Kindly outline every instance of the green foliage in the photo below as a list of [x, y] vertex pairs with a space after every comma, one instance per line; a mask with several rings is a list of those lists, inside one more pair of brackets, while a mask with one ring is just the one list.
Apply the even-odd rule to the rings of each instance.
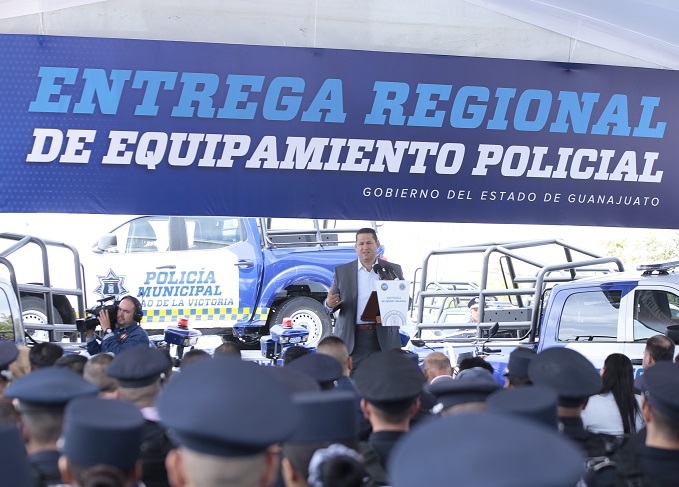
[[605, 242], [605, 250], [608, 255], [616, 256], [622, 260], [627, 269], [634, 269], [638, 264], [672, 260], [679, 260], [679, 232], [675, 231], [657, 233], [659, 232], [650, 233], [642, 238], [628, 238], [621, 240], [612, 240]]
[[14, 328], [13, 323], [12, 316], [7, 314], [0, 314], [0, 339], [14, 339]]

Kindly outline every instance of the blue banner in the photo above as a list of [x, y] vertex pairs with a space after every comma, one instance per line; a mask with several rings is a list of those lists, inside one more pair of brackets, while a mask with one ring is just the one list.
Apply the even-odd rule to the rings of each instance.
[[0, 35], [0, 186], [0, 212], [49, 212], [220, 215], [356, 219], [589, 225], [674, 228], [673, 210], [679, 206], [677, 155], [679, 151], [679, 74], [673, 71], [608, 66], [378, 52], [91, 38]]

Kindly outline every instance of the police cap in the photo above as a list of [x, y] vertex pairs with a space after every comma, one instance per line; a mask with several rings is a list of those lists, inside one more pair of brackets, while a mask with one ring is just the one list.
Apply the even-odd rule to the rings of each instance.
[[580, 405], [589, 397], [599, 393], [602, 387], [602, 379], [593, 364], [585, 357], [577, 351], [566, 348], [549, 348], [536, 355], [529, 365], [529, 377], [534, 384], [552, 387], [556, 392], [559, 398], [559, 404], [564, 407], [576, 407]]
[[650, 404], [652, 408], [671, 419], [675, 420], [679, 420], [679, 392], [679, 363], [663, 362], [658, 362], [643, 373], [644, 379], [641, 384], [646, 399]]
[[401, 409], [402, 406], [406, 406], [418, 397], [423, 389], [426, 379], [414, 360], [400, 350], [390, 350], [375, 353], [364, 359], [354, 375], [354, 383], [358, 394], [377, 407], [384, 410]]
[[289, 367], [293, 369], [307, 374], [312, 377], [320, 384], [321, 388], [327, 387], [340, 378], [343, 374], [343, 370], [341, 364], [334, 358], [328, 355], [315, 353], [302, 356], [288, 363], [285, 367]]
[[473, 368], [466, 369], [459, 371], [457, 375], [457, 379], [472, 378], [489, 381], [494, 383], [496, 382], [494, 378], [492, 373], [488, 370], [482, 367], [471, 367]]
[[479, 301], [478, 297], [474, 297], [469, 300], [467, 305], [470, 309], [474, 307], [478, 308], [479, 306]]
[[3, 393], [7, 397], [20, 399], [19, 411], [24, 412], [32, 410], [63, 409], [70, 400], [85, 396], [95, 396], [99, 391], [96, 385], [89, 382], [77, 373], [69, 369], [63, 368], [50, 367], [34, 371], [21, 377], [10, 384]]
[[528, 368], [531, 362], [536, 356], [535, 352], [530, 349], [520, 347], [514, 350], [510, 353], [506, 371], [504, 375], [509, 375], [520, 378], [528, 378]]
[[116, 355], [107, 369], [107, 374], [117, 380], [120, 387], [129, 388], [137, 388], [147, 386], [161, 379], [161, 374], [168, 368], [168, 360], [164, 353], [157, 348], [153, 348], [143, 345], [139, 345], [124, 350]]
[[558, 415], [557, 411], [558, 399], [555, 391], [551, 388], [544, 386], [526, 386], [517, 388], [501, 389], [489, 395], [486, 401], [488, 411], [492, 413], [506, 414], [516, 416], [520, 416], [537, 422], [554, 429], [558, 429]]
[[124, 470], [133, 467], [140, 457], [145, 420], [140, 410], [131, 403], [118, 400], [94, 398], [84, 398], [73, 401], [66, 407], [64, 423], [64, 440], [63, 453], [71, 461], [82, 466], [107, 465], [117, 467]]
[[458, 379], [432, 382], [428, 387], [429, 392], [431, 392], [442, 409], [446, 409], [457, 405], [475, 402], [484, 402], [489, 395], [500, 388], [499, 384], [493, 380], [473, 377], [466, 377]]
[[249, 456], [263, 451], [269, 446], [287, 439], [297, 427], [299, 416], [286, 389], [259, 365], [232, 357], [223, 356], [197, 362], [167, 383], [158, 398], [157, 407], [162, 422], [168, 429], [171, 436], [181, 445], [196, 452], [225, 457]]
[[7, 369], [11, 363], [15, 361], [18, 356], [19, 352], [17, 347], [13, 341], [9, 340], [0, 340], [0, 371]]
[[24, 442], [17, 426], [13, 425], [0, 428], [0, 453], [0, 472], [2, 472], [2, 484], [10, 486], [24, 486], [33, 485], [30, 473], [30, 469], [25, 447]]
[[[487, 487], [571, 487], [577, 484], [583, 473], [584, 459], [577, 446], [554, 431], [524, 419], [486, 413], [456, 415], [427, 421], [404, 437], [395, 447], [389, 460], [388, 469], [394, 487], [414, 487], [440, 485], [450, 485], [452, 478], [455, 485], [477, 485]], [[491, 441], [483, 432], [488, 432], [493, 436]]]
[[312, 392], [321, 390], [319, 383], [309, 375], [288, 366], [281, 367], [273, 366], [261, 367], [265, 372], [269, 374], [285, 388], [289, 394], [294, 394], [304, 392]]
[[355, 439], [358, 433], [358, 424], [356, 412], [356, 398], [354, 394], [348, 391], [333, 390], [324, 392], [309, 392], [294, 394], [293, 400], [303, 420], [288, 441], [293, 442], [311, 442], [338, 441]]

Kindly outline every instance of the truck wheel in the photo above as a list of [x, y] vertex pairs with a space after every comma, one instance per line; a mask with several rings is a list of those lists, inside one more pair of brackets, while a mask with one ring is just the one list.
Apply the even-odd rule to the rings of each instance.
[[330, 334], [331, 328], [330, 318], [326, 312], [324, 306], [313, 298], [302, 296], [298, 296], [285, 301], [277, 308], [272, 324], [281, 324], [284, 318], [288, 317], [292, 319], [293, 326], [301, 326], [309, 330], [309, 337], [306, 345], [315, 348], [322, 338]]
[[[48, 324], [48, 322], [45, 299], [34, 296], [21, 296], [22, 318], [23, 323], [42, 324]], [[29, 332], [30, 336], [37, 340], [44, 341], [49, 341], [49, 333], [45, 330], [34, 330]], [[55, 324], [63, 324], [62, 318], [55, 306], [52, 307]], [[55, 340], [60, 341], [64, 332], [55, 332]]]

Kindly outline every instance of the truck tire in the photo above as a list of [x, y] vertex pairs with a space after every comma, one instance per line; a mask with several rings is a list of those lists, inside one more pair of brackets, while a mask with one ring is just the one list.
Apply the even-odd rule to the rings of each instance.
[[[45, 300], [36, 296], [21, 296], [22, 317], [22, 321], [26, 323], [43, 324], [48, 324], [47, 310]], [[37, 340], [44, 341], [49, 341], [49, 335], [47, 331], [37, 330], [29, 331], [30, 336]], [[62, 318], [55, 306], [52, 307], [55, 324], [63, 324]], [[55, 340], [60, 341], [63, 336], [63, 332], [55, 332]]]
[[302, 296], [298, 296], [287, 300], [278, 306], [272, 324], [281, 324], [284, 318], [288, 317], [292, 319], [293, 326], [301, 326], [309, 330], [309, 334], [307, 346], [316, 347], [322, 338], [330, 334], [331, 330], [331, 323], [330, 318], [323, 305], [311, 297]]

